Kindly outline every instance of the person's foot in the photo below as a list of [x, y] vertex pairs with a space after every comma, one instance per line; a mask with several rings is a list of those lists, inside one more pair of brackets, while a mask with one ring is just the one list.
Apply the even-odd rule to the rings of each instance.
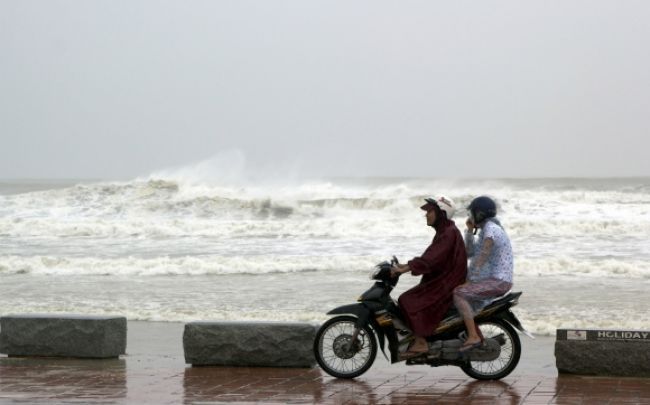
[[426, 340], [417, 340], [413, 341], [406, 351], [400, 354], [400, 359], [407, 359], [419, 356], [428, 353], [429, 348]]
[[408, 351], [418, 352], [427, 351], [428, 351], [428, 345], [425, 339], [421, 341], [414, 341], [409, 347]]
[[403, 360], [408, 359], [409, 359], [424, 355], [428, 353], [428, 350], [414, 351], [413, 351], [409, 349], [405, 352], [399, 354], [399, 358]]
[[459, 353], [464, 353], [470, 351], [474, 349], [482, 346], [483, 344], [482, 339], [481, 341], [480, 338], [476, 340], [469, 340], [471, 339], [466, 340], [463, 344], [459, 349]]

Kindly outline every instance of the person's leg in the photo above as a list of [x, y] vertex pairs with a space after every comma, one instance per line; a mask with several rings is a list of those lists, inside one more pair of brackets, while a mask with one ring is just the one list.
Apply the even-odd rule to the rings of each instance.
[[414, 335], [414, 337], [406, 351], [400, 354], [400, 358], [403, 360], [419, 356], [424, 354], [428, 352], [429, 348], [426, 340], [423, 336]]
[[428, 344], [425, 338], [421, 336], [416, 335], [413, 341], [408, 350], [410, 352], [427, 352], [428, 350]]
[[426, 293], [426, 286], [420, 284], [401, 294], [398, 301], [401, 315], [401, 318], [412, 332], [412, 339], [407, 350], [402, 354], [404, 358], [413, 357], [428, 352], [428, 344], [425, 338], [426, 332], [423, 327], [427, 322], [427, 317], [425, 312], [420, 307], [420, 302], [422, 295]]
[[510, 283], [495, 279], [487, 279], [477, 283], [467, 283], [455, 288], [453, 296], [455, 305], [463, 318], [467, 331], [468, 337], [462, 348], [471, 347], [481, 342], [482, 340], [478, 333], [474, 320], [475, 315], [471, 303], [484, 300], [491, 297], [497, 297], [506, 293], [513, 285]]
[[471, 284], [466, 284], [455, 288], [453, 296], [454, 303], [464, 321], [468, 335], [464, 345], [469, 346], [481, 342], [481, 338], [476, 331], [476, 326], [474, 320], [474, 313], [470, 303], [466, 298], [467, 295], [471, 296], [475, 286]]

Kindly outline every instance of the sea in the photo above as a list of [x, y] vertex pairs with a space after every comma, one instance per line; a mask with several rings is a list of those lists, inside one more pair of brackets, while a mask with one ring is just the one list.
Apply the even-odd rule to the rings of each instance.
[[[455, 200], [459, 208], [455, 218], [459, 228], [465, 227], [466, 207], [474, 196], [490, 195], [499, 203], [499, 218], [511, 239], [515, 255], [514, 291], [524, 292], [514, 311], [532, 333], [552, 335], [557, 328], [650, 329], [650, 178], [441, 179], [437, 178], [383, 178], [267, 179], [263, 181], [225, 181], [182, 173], [163, 172], [128, 180], [0, 180], [0, 313], [66, 313], [125, 316], [130, 320], [177, 322], [204, 320], [254, 320], [323, 322], [331, 308], [354, 302], [371, 284], [369, 275], [376, 264], [396, 255], [403, 263], [421, 254], [435, 236], [419, 208], [425, 197], [443, 193]], [[420, 278], [405, 274], [400, 280], [393, 297], [416, 285]]]

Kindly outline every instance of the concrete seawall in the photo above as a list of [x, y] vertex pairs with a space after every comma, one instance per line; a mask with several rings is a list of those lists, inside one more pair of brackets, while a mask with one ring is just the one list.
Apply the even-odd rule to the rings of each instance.
[[183, 337], [183, 345], [186, 362], [193, 365], [251, 366], [274, 367], [313, 367], [316, 363], [312, 350], [312, 347], [318, 325], [303, 323], [271, 322], [193, 322], [185, 325]]
[[61, 315], [57, 314], [14, 314], [0, 317], [0, 352], [12, 356], [43, 356], [89, 358], [107, 358], [116, 357], [125, 353], [127, 337], [127, 322], [125, 317], [111, 316]]
[[650, 377], [650, 331], [619, 330], [581, 329], [557, 329], [555, 348], [556, 365], [559, 372], [571, 374], [613, 376]]

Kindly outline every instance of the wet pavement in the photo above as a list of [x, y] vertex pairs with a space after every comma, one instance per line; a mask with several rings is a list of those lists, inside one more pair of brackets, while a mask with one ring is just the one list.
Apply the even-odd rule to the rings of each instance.
[[93, 360], [23, 358], [0, 358], [0, 403], [86, 403], [173, 404], [248, 403], [392, 404], [468, 403], [475, 404], [650, 404], [650, 378], [591, 377], [558, 375], [552, 366], [552, 339], [540, 339], [524, 343], [524, 355], [519, 366], [512, 375], [500, 381], [482, 382], [471, 379], [454, 367], [431, 368], [423, 366], [390, 365], [379, 357], [373, 367], [364, 375], [354, 380], [340, 380], [330, 377], [318, 368], [308, 369], [207, 367], [191, 367], [184, 364], [182, 352], [182, 324], [129, 323], [128, 354], [119, 359]]

